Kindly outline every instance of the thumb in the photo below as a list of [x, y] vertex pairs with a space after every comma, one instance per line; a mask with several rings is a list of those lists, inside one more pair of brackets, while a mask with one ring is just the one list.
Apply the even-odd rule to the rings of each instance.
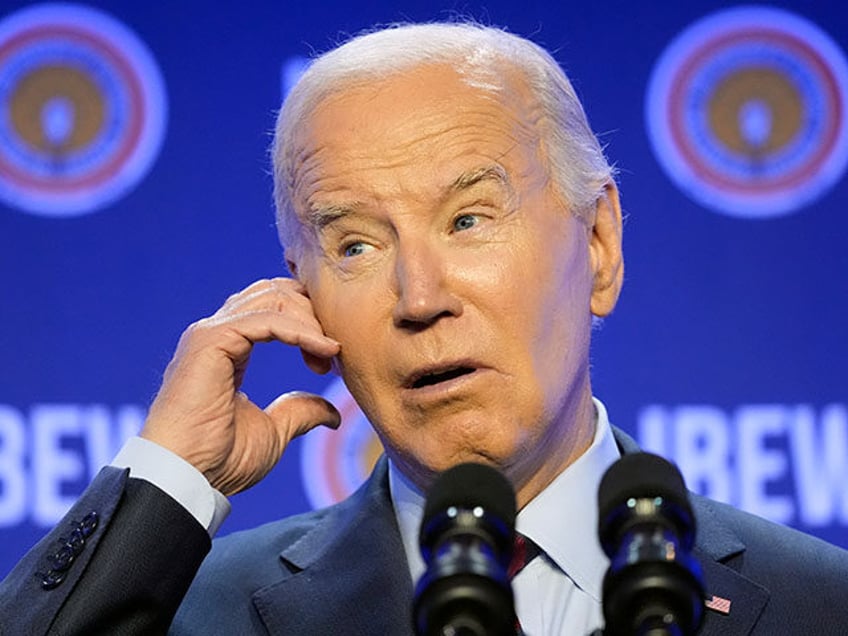
[[309, 431], [319, 425], [326, 426], [333, 429], [337, 429], [341, 422], [341, 416], [337, 409], [329, 401], [318, 395], [300, 391], [293, 391], [281, 395], [265, 408], [265, 412], [278, 428], [287, 431], [288, 441]]

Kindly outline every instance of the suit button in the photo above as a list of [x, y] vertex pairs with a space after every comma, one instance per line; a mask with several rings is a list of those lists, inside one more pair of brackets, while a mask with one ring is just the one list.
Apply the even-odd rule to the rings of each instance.
[[65, 545], [70, 548], [75, 556], [78, 556], [83, 550], [85, 546], [85, 538], [83, 532], [80, 528], [76, 528], [71, 533], [69, 537], [65, 542]]
[[69, 569], [75, 558], [74, 550], [72, 546], [66, 543], [61, 546], [56, 552], [47, 559], [53, 571], [64, 572]]
[[93, 511], [89, 513], [77, 524], [82, 533], [84, 538], [88, 538], [94, 531], [97, 527], [99, 522], [99, 518], [96, 512]]
[[52, 570], [42, 575], [41, 586], [43, 590], [52, 590], [62, 583], [66, 575], [64, 572], [57, 572]]
[[61, 538], [56, 552], [46, 558], [47, 563], [50, 568], [45, 574], [38, 573], [41, 578], [41, 587], [45, 590], [52, 590], [62, 583], [68, 571], [78, 556], [83, 552], [87, 538], [91, 536], [98, 526], [99, 520], [97, 513], [92, 511], [71, 527], [68, 538]]

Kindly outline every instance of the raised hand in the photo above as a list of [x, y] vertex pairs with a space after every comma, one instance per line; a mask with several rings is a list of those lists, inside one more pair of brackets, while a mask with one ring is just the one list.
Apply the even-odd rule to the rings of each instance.
[[308, 366], [319, 374], [330, 371], [333, 356], [340, 351], [339, 343], [325, 335], [313, 312], [311, 303], [302, 285], [293, 279], [276, 278], [256, 282], [228, 299], [215, 314], [189, 326], [181, 337], [175, 355], [167, 367], [162, 385], [151, 407], [141, 436], [159, 444], [181, 456], [203, 473], [212, 485], [226, 495], [232, 495], [251, 486], [263, 478], [277, 462], [291, 439], [321, 425], [337, 428], [341, 417], [335, 407], [320, 396], [296, 391], [284, 394], [262, 409], [239, 390], [255, 343], [275, 340], [299, 347]]

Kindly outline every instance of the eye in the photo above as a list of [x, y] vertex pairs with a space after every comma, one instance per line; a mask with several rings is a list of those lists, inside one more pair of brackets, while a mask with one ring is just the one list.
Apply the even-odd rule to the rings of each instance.
[[475, 226], [480, 221], [476, 215], [468, 214], [463, 214], [454, 219], [453, 224], [454, 230], [459, 231], [467, 230]]
[[361, 256], [375, 248], [372, 244], [365, 241], [352, 241], [348, 243], [344, 243], [341, 247], [342, 256], [346, 258], [353, 258], [357, 256]]
[[368, 251], [371, 246], [364, 242], [360, 241], [356, 241], [343, 246], [342, 251], [344, 257], [355, 257], [363, 254]]

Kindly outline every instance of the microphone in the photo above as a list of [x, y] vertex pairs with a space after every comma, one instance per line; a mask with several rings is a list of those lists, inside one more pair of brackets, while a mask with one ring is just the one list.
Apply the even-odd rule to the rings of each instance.
[[515, 636], [517, 623], [512, 590], [507, 571], [512, 555], [516, 506], [514, 490], [504, 476], [495, 469], [481, 464], [464, 463], [447, 470], [436, 479], [427, 496], [419, 538], [420, 547], [427, 569], [417, 583], [413, 606], [413, 623], [417, 636]]
[[703, 618], [704, 592], [700, 563], [691, 555], [695, 534], [695, 522], [682, 476], [671, 463], [655, 455], [639, 453], [625, 456], [612, 465], [602, 479], [599, 490], [599, 534], [601, 545], [611, 562], [603, 583], [603, 607], [606, 636], [686, 636], [697, 633]]

